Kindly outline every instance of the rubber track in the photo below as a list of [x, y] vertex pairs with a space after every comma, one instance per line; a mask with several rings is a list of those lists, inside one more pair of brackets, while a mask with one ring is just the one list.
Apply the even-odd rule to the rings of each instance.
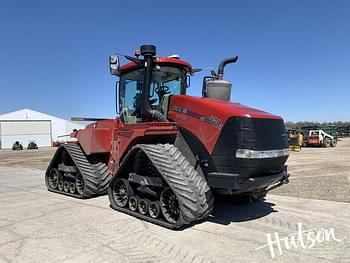
[[95, 173], [98, 175], [99, 179], [99, 194], [106, 194], [108, 189], [109, 183], [111, 179], [112, 175], [110, 171], [109, 170], [107, 165], [101, 161], [95, 164], [92, 164], [95, 170]]
[[124, 208], [112, 207], [115, 209], [137, 217], [172, 229], [179, 228], [205, 218], [211, 213], [214, 203], [212, 194], [205, 178], [198, 173], [183, 155], [178, 148], [170, 144], [145, 145], [141, 144], [133, 147], [129, 153], [140, 150], [148, 157], [163, 178], [175, 194], [179, 202], [181, 214], [180, 218], [176, 224], [171, 224], [163, 220], [153, 219], [149, 217], [143, 216], [137, 213]]
[[85, 190], [83, 195], [67, 193], [54, 189], [50, 189], [48, 186], [48, 190], [54, 192], [74, 197], [81, 198], [88, 198], [101, 195], [106, 194], [109, 182], [111, 178], [111, 174], [109, 171], [107, 166], [102, 162], [91, 164], [88, 160], [86, 156], [81, 148], [79, 144], [63, 144], [57, 151], [48, 168], [46, 172], [47, 176], [52, 167], [57, 163], [59, 156], [63, 150], [67, 151], [74, 163], [83, 177], [85, 182]]

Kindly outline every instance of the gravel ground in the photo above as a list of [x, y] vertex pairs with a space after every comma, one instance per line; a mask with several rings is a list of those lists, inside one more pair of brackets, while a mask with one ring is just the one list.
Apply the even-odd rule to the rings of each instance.
[[25, 149], [21, 151], [4, 150], [0, 150], [0, 166], [12, 167], [23, 168], [31, 168], [41, 170], [46, 170], [48, 164], [57, 148], [53, 148], [40, 148], [36, 150], [27, 150]]
[[[350, 202], [350, 138], [345, 138], [338, 142], [337, 148], [302, 148], [302, 152], [291, 152], [287, 163], [290, 175], [290, 183], [274, 190], [270, 193], [281, 195], [335, 201]], [[38, 150], [26, 150], [20, 151], [0, 150], [0, 166], [26, 168], [32, 168], [40, 170], [45, 170], [49, 161], [57, 148], [42, 148]]]
[[350, 202], [350, 138], [345, 138], [340, 140], [336, 148], [302, 148], [301, 152], [291, 152], [290, 156], [287, 163], [290, 175], [290, 183], [271, 192], [274, 194], [306, 198], [337, 201]]

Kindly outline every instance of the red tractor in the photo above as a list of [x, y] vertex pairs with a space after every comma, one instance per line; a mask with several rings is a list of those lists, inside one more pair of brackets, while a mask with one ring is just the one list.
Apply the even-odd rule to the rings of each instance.
[[195, 71], [189, 63], [176, 57], [156, 57], [156, 47], [152, 45], [144, 45], [132, 56], [125, 56], [130, 62], [119, 67], [119, 58], [116, 54], [110, 57], [110, 69], [112, 74], [119, 77], [119, 116], [115, 119], [94, 119], [95, 122], [71, 134], [78, 142], [61, 145], [57, 150], [46, 172], [46, 184], [49, 191], [80, 198], [88, 198], [108, 193], [111, 208], [169, 228], [179, 228], [208, 217], [214, 206], [214, 194], [229, 195], [245, 195], [255, 198], [261, 198], [270, 190], [289, 181], [285, 163], [288, 157], [288, 143], [284, 123], [281, 117], [236, 103], [230, 103], [231, 83], [223, 79], [225, 64], [237, 62], [237, 57], [226, 59], [219, 65], [218, 71], [203, 78], [202, 97], [193, 97], [186, 94], [190, 77]]

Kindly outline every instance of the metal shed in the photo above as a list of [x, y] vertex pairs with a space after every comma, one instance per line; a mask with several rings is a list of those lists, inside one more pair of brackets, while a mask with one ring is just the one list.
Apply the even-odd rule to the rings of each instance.
[[52, 146], [52, 142], [58, 140], [60, 136], [69, 134], [74, 129], [79, 129], [84, 127], [83, 124], [70, 121], [47, 114], [29, 109], [20, 109], [22, 110], [15, 111], [0, 115], [0, 149], [6, 149], [11, 148], [14, 143], [18, 140], [25, 148], [30, 141], [34, 141], [39, 147], [47, 147]]
[[11, 148], [14, 142], [18, 141], [25, 146], [30, 142], [33, 141], [40, 147], [51, 146], [52, 139], [51, 124], [51, 120], [36, 120], [38, 121], [24, 120], [15, 121], [7, 120], [2, 120], [0, 123], [0, 148], [4, 149]]

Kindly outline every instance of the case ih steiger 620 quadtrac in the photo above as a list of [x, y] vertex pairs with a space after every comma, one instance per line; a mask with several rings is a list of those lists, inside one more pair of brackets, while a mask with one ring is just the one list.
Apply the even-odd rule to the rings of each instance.
[[46, 183], [49, 190], [54, 192], [81, 198], [88, 198], [108, 193], [111, 207], [117, 210], [169, 228], [179, 228], [209, 216], [214, 206], [213, 193], [227, 195], [247, 195], [253, 198], [263, 197], [268, 191], [289, 181], [285, 164], [288, 157], [288, 144], [284, 123], [281, 117], [236, 103], [230, 103], [231, 83], [223, 79], [224, 68], [227, 64], [237, 62], [237, 57], [226, 59], [219, 65], [218, 71], [203, 79], [202, 97], [186, 96], [190, 76], [196, 71], [185, 61], [175, 56], [169, 57], [156, 57], [156, 48], [152, 45], [144, 45], [135, 53], [135, 57], [125, 56], [130, 62], [119, 67], [119, 57], [115, 55], [110, 56], [110, 69], [112, 74], [119, 77], [119, 108], [120, 116], [115, 119], [95, 119], [93, 123], [78, 131], [73, 132], [71, 136], [77, 139], [75, 143], [64, 144], [59, 147], [50, 163], [46, 173]]

